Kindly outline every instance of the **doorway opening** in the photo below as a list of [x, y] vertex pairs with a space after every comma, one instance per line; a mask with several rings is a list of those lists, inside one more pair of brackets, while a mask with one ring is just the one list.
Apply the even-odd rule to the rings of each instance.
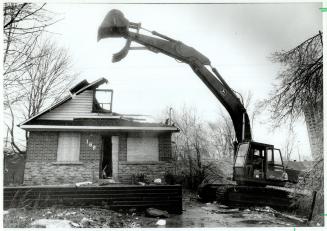
[[100, 164], [100, 178], [102, 179], [111, 178], [112, 176], [112, 147], [111, 136], [102, 136], [102, 142], [103, 146], [102, 151], [102, 156]]

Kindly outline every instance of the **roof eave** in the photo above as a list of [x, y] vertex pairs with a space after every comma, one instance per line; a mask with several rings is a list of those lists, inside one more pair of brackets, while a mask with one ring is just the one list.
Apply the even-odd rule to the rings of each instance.
[[179, 129], [175, 127], [171, 126], [172, 127], [144, 127], [122, 126], [66, 126], [44, 125], [21, 125], [21, 128], [28, 131], [117, 131], [126, 131], [124, 132], [131, 131], [145, 131], [170, 132], [179, 132]]

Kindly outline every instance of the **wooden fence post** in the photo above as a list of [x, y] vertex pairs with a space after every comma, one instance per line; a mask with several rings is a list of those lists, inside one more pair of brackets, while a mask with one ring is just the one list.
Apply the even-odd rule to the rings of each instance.
[[308, 221], [311, 221], [312, 219], [314, 208], [316, 199], [317, 191], [313, 191], [313, 197], [310, 211], [309, 218], [308, 216]]

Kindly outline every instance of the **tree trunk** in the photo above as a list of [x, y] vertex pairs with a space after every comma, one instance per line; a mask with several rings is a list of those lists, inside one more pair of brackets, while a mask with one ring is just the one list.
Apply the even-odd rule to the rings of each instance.
[[306, 123], [308, 131], [309, 138], [312, 155], [315, 165], [313, 172], [314, 176], [313, 180], [317, 182], [313, 182], [313, 190], [317, 191], [317, 197], [312, 209], [314, 223], [319, 223], [323, 226], [324, 220], [322, 215], [324, 211], [324, 186], [323, 181], [324, 177], [323, 168], [324, 168], [323, 164], [318, 164], [323, 162], [323, 102], [322, 97], [315, 106], [311, 105], [307, 105], [307, 106], [303, 108]]
[[305, 107], [303, 109], [308, 132], [311, 151], [312, 153], [312, 157], [314, 161], [317, 161], [323, 158], [323, 101], [321, 98], [315, 106], [311, 104], [309, 104]]

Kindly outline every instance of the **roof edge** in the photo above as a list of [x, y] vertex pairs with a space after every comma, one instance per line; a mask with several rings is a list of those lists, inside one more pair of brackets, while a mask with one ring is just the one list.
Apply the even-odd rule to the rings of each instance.
[[86, 131], [84, 130], [93, 131], [165, 131], [178, 132], [179, 130], [178, 128], [173, 126], [167, 127], [161, 127], [157, 126], [151, 127], [145, 127], [125, 126], [66, 126], [46, 125], [22, 125], [21, 128], [25, 130], [36, 131], [63, 131], [67, 130], [72, 131]]
[[50, 106], [37, 114], [31, 117], [17, 125], [19, 127], [20, 127], [30, 121], [46, 113], [51, 110], [52, 110], [69, 100], [72, 99], [72, 95], [76, 95], [80, 94], [86, 90], [87, 90], [90, 88], [96, 88], [101, 85], [105, 83], [108, 83], [108, 81], [106, 78], [102, 77], [83, 87], [76, 91], [77, 92], [72, 93], [70, 90], [76, 88], [77, 86], [77, 89], [79, 85], [85, 85], [85, 83], [89, 83], [85, 80], [84, 80], [76, 84], [76, 85], [69, 89], [70, 94], [70, 95], [66, 97], [58, 102], [51, 106]]

